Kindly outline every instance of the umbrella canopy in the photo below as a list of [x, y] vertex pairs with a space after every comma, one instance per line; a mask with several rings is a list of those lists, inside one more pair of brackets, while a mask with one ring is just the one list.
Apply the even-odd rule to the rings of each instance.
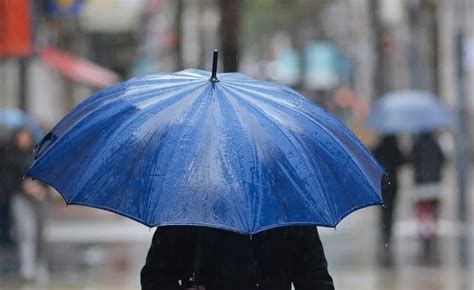
[[251, 79], [239, 73], [224, 73], [211, 77], [209, 72], [197, 70], [185, 70], [172, 74], [154, 74], [136, 78], [98, 92], [71, 111], [44, 139], [40, 145], [34, 162], [28, 174], [51, 185], [62, 194], [67, 204], [86, 205], [111, 211], [128, 217], [149, 226], [180, 225], [197, 225], [225, 229], [243, 233], [254, 233], [273, 227], [302, 224], [328, 226], [334, 226], [345, 216], [357, 209], [381, 203], [380, 184], [382, 169], [356, 136], [333, 116], [286, 86]]
[[6, 129], [18, 129], [23, 127], [29, 130], [37, 142], [39, 142], [43, 136], [42, 130], [36, 122], [24, 112], [20, 109], [8, 107], [9, 108], [0, 108], [0, 127], [4, 127]]
[[389, 93], [376, 101], [370, 114], [367, 123], [368, 127], [376, 130], [380, 133], [386, 134], [401, 133], [418, 133], [448, 126], [454, 122], [454, 118], [449, 109], [434, 96], [427, 92], [419, 91], [400, 91]]

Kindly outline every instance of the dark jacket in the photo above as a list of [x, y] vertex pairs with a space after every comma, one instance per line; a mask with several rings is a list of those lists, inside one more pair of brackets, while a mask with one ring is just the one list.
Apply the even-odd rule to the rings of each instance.
[[384, 177], [382, 180], [382, 188], [391, 191], [395, 192], [398, 187], [398, 180], [397, 173], [399, 168], [405, 161], [405, 159], [398, 147], [397, 140], [394, 135], [388, 135], [383, 138], [376, 146], [373, 151], [374, 156], [379, 162], [384, 169], [385, 173]]
[[6, 206], [10, 204], [10, 193], [8, 187], [7, 172], [6, 155], [5, 151], [6, 147], [6, 144], [0, 143], [0, 206]]
[[439, 145], [431, 134], [421, 134], [416, 140], [413, 146], [412, 153], [412, 160], [414, 168], [415, 174], [415, 182], [419, 184], [422, 183], [435, 182], [439, 182], [441, 179], [441, 172], [443, 164], [445, 160], [444, 156], [441, 149]]
[[22, 186], [25, 175], [27, 171], [31, 165], [33, 158], [33, 147], [31, 150], [23, 151], [17, 148], [14, 143], [11, 142], [3, 149], [1, 154], [0, 161], [0, 171], [2, 174], [2, 181], [0, 185], [3, 191], [7, 194], [11, 194], [22, 191]]
[[327, 265], [322, 245], [316, 227], [291, 227], [279, 228], [263, 232], [251, 237], [231, 232], [207, 228], [187, 227], [163, 227], [156, 230], [147, 258], [146, 263], [141, 272], [142, 290], [170, 290], [181, 289], [179, 281], [185, 284], [197, 269], [197, 284], [206, 286], [206, 290], [252, 290], [256, 289], [289, 290], [293, 281], [296, 290], [329, 290], [334, 289], [332, 279], [327, 270]]

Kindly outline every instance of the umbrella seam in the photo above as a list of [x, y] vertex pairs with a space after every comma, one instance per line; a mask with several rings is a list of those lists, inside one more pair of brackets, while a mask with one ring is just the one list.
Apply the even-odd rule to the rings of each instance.
[[[256, 112], [260, 115], [266, 116], [266, 120], [267, 118], [285, 137], [292, 146], [295, 151], [296, 149], [296, 152], [299, 152], [300, 146], [296, 145], [293, 141], [288, 135], [292, 133], [288, 132], [285, 132], [279, 125], [276, 120], [275, 120], [269, 116], [264, 115], [259, 109], [259, 108], [250, 102], [241, 97], [239, 97], [239, 99], [251, 107], [253, 107]], [[327, 192], [324, 192], [325, 197], [326, 195], [325, 201], [327, 208], [332, 208], [329, 204], [327, 200]], [[306, 169], [309, 173], [313, 171], [311, 171], [309, 166], [305, 160], [302, 164], [305, 164]], [[317, 205], [316, 204], [313, 200], [313, 206]], [[242, 92], [239, 93], [242, 94]]]
[[[227, 102], [228, 104], [229, 109], [232, 111], [235, 117], [238, 121], [240, 125], [242, 131], [244, 132], [244, 130], [242, 124], [239, 119], [237, 114], [231, 104], [227, 96], [223, 93], [224, 98], [219, 98], [218, 99], [217, 103], [222, 102], [223, 102], [225, 97], [225, 101], [224, 102]], [[247, 215], [244, 219], [244, 217], [241, 212], [240, 208], [237, 209], [241, 221], [246, 227], [248, 230], [250, 227], [250, 222]], [[219, 86], [215, 86], [215, 90], [218, 91], [219, 91]], [[220, 105], [219, 108], [222, 108], [222, 105]], [[236, 199], [234, 198], [233, 198], [235, 203]], [[240, 163], [240, 157], [239, 159], [239, 165]], [[251, 143], [250, 140], [249, 138], [249, 143]]]
[[228, 230], [239, 233], [252, 235], [260, 232], [274, 228], [290, 226], [295, 225], [304, 225], [313, 226], [330, 227], [335, 228], [346, 216], [355, 211], [371, 206], [381, 205], [383, 202], [372, 202], [357, 206], [353, 207], [345, 212], [335, 223], [329, 224], [318, 223], [304, 222], [286, 222], [285, 224], [281, 225], [276, 224], [263, 227], [256, 231], [246, 232], [228, 227], [224, 226], [202, 223], [164, 223], [150, 224], [141, 219], [129, 214], [121, 212], [121, 211], [109, 208], [109, 207], [85, 203], [68, 202], [64, 195], [57, 189], [55, 185], [51, 184], [44, 179], [40, 177], [34, 177], [36, 179], [49, 184], [61, 195], [66, 202], [66, 205], [72, 205], [85, 206], [99, 209], [122, 215], [126, 217], [136, 221], [150, 228], [154, 227], [175, 226], [194, 226], [192, 225], [201, 226], [207, 226], [213, 228]]
[[[170, 167], [171, 167], [172, 161], [175, 155], [177, 150], [177, 146], [175, 146], [172, 154], [171, 155], [166, 172], [163, 177], [163, 181], [161, 184], [159, 192], [161, 193], [166, 180], [167, 175]], [[205, 91], [207, 91], [207, 96], [204, 98], [208, 97], [212, 90], [212, 88], [206, 87], [201, 94], [204, 94]], [[183, 138], [184, 134], [187, 134], [190, 130], [192, 128], [188, 128], [188, 130], [182, 133], [180, 139], [181, 141]], [[156, 205], [160, 204], [162, 195], [160, 193], [160, 198], [159, 196], [157, 203], [156, 201]], [[200, 97], [197, 97], [195, 102], [197, 102], [202, 95], [198, 96]], [[197, 113], [197, 109], [196, 111], [192, 112], [193, 114]], [[188, 118], [183, 118], [183, 120], [187, 119]], [[202, 105], [202, 103], [200, 107], [204, 107]], [[191, 113], [191, 110], [190, 112], [187, 113]]]
[[[90, 106], [94, 108], [88, 112], [80, 117], [80, 118], [75, 120], [73, 125], [72, 125], [60, 135], [56, 134], [60, 138], [68, 133], [72, 129], [76, 126], [91, 114], [95, 112], [108, 105], [111, 106], [118, 102], [122, 101], [128, 97], [129, 99], [130, 95], [125, 94], [129, 92], [129, 89], [125, 87], [126, 82], [116, 85], [117, 89], [112, 95], [102, 96], [105, 91], [110, 90], [116, 86], [109, 88], [100, 91], [90, 98], [85, 100], [77, 106], [75, 110], [81, 109], [85, 110], [82, 107]], [[95, 106], [94, 103], [101, 100], [106, 97], [111, 100], [105, 103], [98, 107]], [[71, 118], [70, 114], [67, 114], [61, 122], [54, 127], [51, 131], [57, 131], [58, 126], [64, 122], [67, 118]], [[151, 91], [146, 94], [139, 95], [140, 98], [146, 98], [150, 95], [156, 95], [156, 91]], [[174, 90], [176, 86], [171, 86], [160, 92], [161, 93], [165, 93]], [[111, 96], [117, 96], [113, 100]], [[115, 95], [118, 94], [118, 96]]]
[[[316, 106], [325, 113], [345, 128], [347, 132], [351, 135], [352, 139], [359, 145], [359, 149], [371, 158], [375, 160], [372, 155], [365, 146], [358, 138], [348, 127], [329, 112], [323, 108], [315, 104], [298, 93], [291, 89], [287, 92], [297, 97], [301, 97], [307, 102], [314, 106]], [[298, 111], [296, 112], [299, 113], [306, 118], [307, 118], [313, 123], [318, 126], [325, 131], [344, 148], [346, 152], [353, 152], [342, 142], [329, 130], [311, 118], [307, 116], [308, 114]], [[366, 178], [369, 182], [371, 179], [367, 175], [364, 170], [362, 170], [360, 163], [356, 159], [352, 158], [350, 159], [356, 164], [360, 171]], [[372, 185], [370, 181], [369, 183], [374, 191], [378, 191]]]
[[[123, 130], [127, 129], [128, 126], [134, 122], [135, 122], [139, 115], [136, 115], [136, 117], [132, 119], [128, 119], [126, 123], [119, 127]], [[114, 140], [120, 136], [119, 132], [117, 132], [112, 140], [108, 139], [107, 143], [113, 143]], [[77, 193], [70, 198], [70, 202], [71, 201], [81, 192], [79, 190]], [[69, 136], [67, 133], [63, 135], [62, 138], [67, 138], [67, 140], [70, 140]], [[99, 151], [101, 152], [105, 151], [108, 147], [107, 146], [103, 146], [103, 148]], [[124, 108], [123, 107], [124, 111], [130, 108], [130, 107], [129, 108], [128, 106]], [[165, 101], [171, 99], [171, 97], [168, 99], [162, 101]], [[73, 127], [77, 126], [78, 124], [76, 123]], [[48, 149], [45, 153], [45, 154], [49, 151], [49, 147]], [[59, 142], [55, 142], [56, 145]], [[81, 124], [83, 119], [81, 119]], [[86, 115], [89, 116], [89, 115], [90, 114]], [[152, 109], [151, 107], [150, 110]], [[97, 111], [92, 111], [95, 112]], [[118, 112], [117, 115], [119, 114]]]
[[[346, 129], [349, 133], [354, 141], [361, 147], [361, 151], [365, 151], [364, 153], [368, 154], [372, 159], [373, 157], [366, 148], [347, 126], [340, 121], [329, 112], [323, 108], [315, 104], [290, 88], [287, 92], [312, 105], [315, 106], [328, 115], [336, 121]], [[317, 122], [311, 117], [308, 117], [306, 113], [299, 111], [293, 110], [293, 112], [297, 113], [308, 119], [310, 121], [323, 130], [339, 143], [341, 147], [345, 149], [344, 152], [353, 152], [342, 142], [332, 134], [332, 132]], [[357, 160], [353, 158], [350, 159], [354, 162], [358, 168], [360, 172], [365, 176], [371, 187], [374, 192], [377, 192], [377, 188], [375, 188], [370, 181], [371, 179], [369, 178], [364, 170], [362, 170], [361, 166]], [[234, 89], [244, 91], [249, 91], [238, 86], [237, 88], [235, 85], [228, 85], [236, 87]], [[272, 98], [267, 98], [260, 96], [259, 98], [268, 99]], [[258, 92], [254, 92], [254, 93], [258, 95]], [[350, 156], [353, 154], [347, 154]]]

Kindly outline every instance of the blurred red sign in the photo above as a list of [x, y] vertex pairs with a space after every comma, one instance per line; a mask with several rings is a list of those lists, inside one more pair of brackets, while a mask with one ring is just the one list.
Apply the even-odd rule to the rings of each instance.
[[31, 52], [32, 46], [31, 42], [30, 23], [30, 9], [29, 0], [0, 0], [0, 57], [17, 57], [28, 56]]
[[39, 51], [39, 56], [41, 60], [56, 71], [73, 80], [94, 87], [101, 88], [110, 86], [120, 81], [120, 76], [113, 71], [85, 59], [82, 59], [62, 51], [51, 48], [44, 48]]

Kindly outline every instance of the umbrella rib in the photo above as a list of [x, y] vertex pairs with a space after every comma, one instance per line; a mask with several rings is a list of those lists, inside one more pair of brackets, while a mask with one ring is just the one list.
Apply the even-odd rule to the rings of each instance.
[[[80, 104], [78, 106], [72, 113], [66, 115], [64, 119], [52, 130], [60, 137], [65, 134], [85, 118], [105, 106], [114, 104], [123, 100], [132, 96], [137, 96], [140, 98], [144, 98], [153, 95], [166, 93], [175, 89], [178, 85], [170, 86], [163, 90], [158, 91], [152, 90], [143, 94], [139, 94], [131, 89], [124, 89], [125, 83], [106, 89], [100, 91]], [[66, 124], [71, 122], [74, 123], [65, 130], [61, 130], [62, 132], [57, 131]], [[98, 106], [96, 104], [100, 102], [103, 102]], [[84, 111], [88, 111], [85, 114]], [[104, 94], [109, 94], [105, 96]]]
[[[306, 118], [311, 122], [320, 128], [324, 131], [340, 144], [341, 147], [345, 149], [346, 152], [353, 152], [342, 142], [327, 128], [321, 125], [317, 119], [312, 118], [312, 116], [303, 111], [292, 109], [293, 112], [302, 116]], [[359, 145], [358, 149], [365, 153], [364, 155], [369, 156], [369, 158], [373, 158], [372, 155], [367, 152], [364, 145], [360, 141], [348, 128], [347, 130], [348, 134], [350, 134], [355, 143]], [[346, 127], [343, 123], [338, 120], [330, 113], [323, 108], [318, 106], [316, 107], [326, 114], [332, 119], [338, 123], [342, 126]], [[308, 102], [312, 106], [317, 106], [302, 96], [292, 90], [288, 90], [288, 93], [293, 95], [299, 99], [303, 97], [303, 101]], [[362, 170], [361, 166], [357, 160], [353, 158], [351, 159], [365, 176], [367, 180], [370, 180], [364, 170]], [[278, 103], [280, 99], [274, 99], [264, 96], [260, 94], [260, 98], [264, 99]], [[285, 102], [288, 106], [284, 107], [290, 109], [295, 106], [290, 103]], [[243, 87], [235, 88], [237, 90], [246, 91]], [[373, 186], [370, 182], [373, 191], [377, 193], [377, 189], [373, 187]], [[259, 92], [252, 92], [256, 95], [259, 95]]]
[[[168, 176], [169, 169], [171, 166], [173, 159], [175, 158], [178, 147], [179, 146], [174, 146], [174, 148], [170, 157], [166, 172], [164, 175], [163, 180], [160, 186], [159, 192], [161, 193], [164, 185]], [[195, 105], [199, 100], [199, 99], [207, 93], [208, 94], [204, 97], [207, 97], [212, 94], [212, 89], [208, 86], [201, 94], [196, 100], [194, 103]], [[191, 111], [191, 110], [186, 114], [190, 114], [182, 118], [183, 122], [188, 119], [195, 115], [199, 112], [199, 110]], [[192, 127], [189, 127], [188, 129], [181, 134], [180, 139], [181, 141], [187, 133], [191, 131]], [[161, 199], [162, 195], [160, 193], [160, 197], [159, 197], [157, 202], [156, 203], [156, 208], [161, 203]], [[204, 106], [201, 102], [200, 108], [201, 108], [205, 107]], [[150, 201], [149, 199], [148, 203], [149, 205]]]
[[[165, 182], [166, 177], [166, 173], [163, 177], [163, 181], [158, 192], [159, 193], [159, 197], [157, 202], [155, 208], [159, 206], [157, 205], [160, 204], [162, 193], [162, 189]], [[147, 214], [147, 216], [150, 216], [150, 210], [151, 194], [149, 194], [148, 199], [146, 204], [147, 206], [146, 210]], [[168, 164], [168, 170], [170, 166], [172, 162], [171, 162], [175, 155], [176, 149], [177, 151], [177, 146], [175, 146], [172, 154], [170, 162]], [[192, 90], [188, 88], [189, 89], [183, 90], [186, 91], [195, 92], [197, 91], [194, 87]], [[172, 104], [169, 106], [159, 111], [161, 112], [167, 108], [171, 107], [172, 106], [177, 104], [175, 103], [176, 104]], [[205, 86], [207, 85], [207, 81], [204, 85], [198, 87], [203, 87], [203, 91], [205, 91]], [[180, 100], [180, 101], [187, 97], [189, 97], [189, 95], [185, 95]], [[199, 99], [200, 94], [199, 96], [196, 96], [196, 99]], [[197, 100], [193, 102], [197, 102]]]
[[[275, 126], [277, 130], [281, 132], [284, 137], [288, 140], [289, 144], [291, 144], [296, 152], [299, 152], [300, 147], [296, 145], [290, 137], [290, 133], [285, 132], [277, 122], [277, 121], [272, 118], [268, 115], [263, 114], [258, 106], [257, 106], [248, 100], [247, 100], [241, 96], [238, 99], [254, 109], [254, 111], [258, 113], [260, 115], [265, 117]], [[310, 167], [305, 160], [303, 163], [305, 166], [308, 173], [314, 172], [310, 169]], [[328, 202], [326, 197], [325, 201], [327, 208], [332, 208]], [[242, 93], [235, 89], [233, 90], [238, 93], [235, 95], [241, 95]], [[317, 203], [312, 199], [312, 203], [316, 208]], [[225, 88], [231, 91], [234, 89], [227, 88]], [[327, 196], [327, 192], [324, 192], [324, 195]]]
[[[218, 98], [218, 103], [222, 103], [220, 107], [222, 111], [222, 107], [224, 106], [232, 112], [228, 114], [222, 114], [221, 110], [221, 115], [225, 117], [227, 116], [231, 116], [232, 115], [239, 125], [239, 129], [245, 134], [247, 134], [247, 137], [250, 137], [248, 133], [244, 130], [244, 127], [237, 113], [233, 107], [224, 91], [222, 91], [222, 94], [223, 98]], [[239, 207], [237, 209], [242, 223], [245, 224], [246, 228], [249, 229], [250, 227], [250, 222], [248, 216], [244, 218]], [[250, 147], [253, 147], [251, 143], [250, 138], [244, 138], [244, 140], [248, 140]], [[239, 156], [238, 160], [240, 165], [240, 161], [242, 160], [238, 152], [235, 153]], [[219, 86], [216, 86], [216, 91], [217, 91], [221, 90]], [[255, 161], [255, 157], [254, 155], [254, 159]], [[235, 202], [235, 197], [234, 200]]]
[[[140, 110], [140, 114], [135, 114], [133, 118], [128, 119], [127, 122], [121, 124], [121, 126], [117, 128], [115, 128], [114, 138], [109, 138], [107, 142], [108, 144], [113, 143], [114, 143], [115, 139], [120, 137], [122, 131], [125, 130], [132, 124], [144, 113], [145, 109], [141, 109], [143, 110]], [[174, 98], [178, 97], [175, 95], [159, 101], [161, 102], [159, 103], [169, 101]], [[109, 146], [103, 146], [97, 155], [97, 156], [101, 155], [101, 152], [103, 152], [109, 148]], [[173, 105], [175, 103], [171, 103], [164, 107], [159, 110], [161, 111]], [[72, 201], [80, 192], [79, 190], [76, 194], [71, 197], [70, 201]], [[69, 130], [62, 136], [64, 137], [68, 137], [68, 134]], [[155, 107], [151, 106], [146, 109], [150, 110], [153, 110], [154, 108]], [[185, 95], [184, 95], [179, 98], [181, 100], [187, 96]], [[128, 106], [123, 109], [125, 110], [129, 108]], [[184, 90], [180, 93], [182, 93], [188, 90]], [[78, 125], [77, 123], [76, 126]]]
[[[258, 220], [260, 215], [262, 203], [260, 198], [258, 202], [256, 202], [253, 200], [252, 199], [251, 206], [251, 211], [257, 213], [255, 214], [251, 214], [252, 218], [253, 216], [252, 225], [252, 229], [254, 229], [256, 228], [256, 224], [255, 220]], [[250, 146], [255, 149], [252, 151], [254, 152], [254, 156], [256, 156], [255, 161], [256, 164], [258, 160], [258, 148], [260, 148], [258, 142], [253, 142], [255, 143], [254, 145], [256, 146]], [[239, 102], [235, 97], [234, 98], [236, 102]], [[258, 205], [258, 206], [259, 209], [254, 208], [257, 207], [254, 205]], [[225, 90], [232, 91], [227, 88]]]

